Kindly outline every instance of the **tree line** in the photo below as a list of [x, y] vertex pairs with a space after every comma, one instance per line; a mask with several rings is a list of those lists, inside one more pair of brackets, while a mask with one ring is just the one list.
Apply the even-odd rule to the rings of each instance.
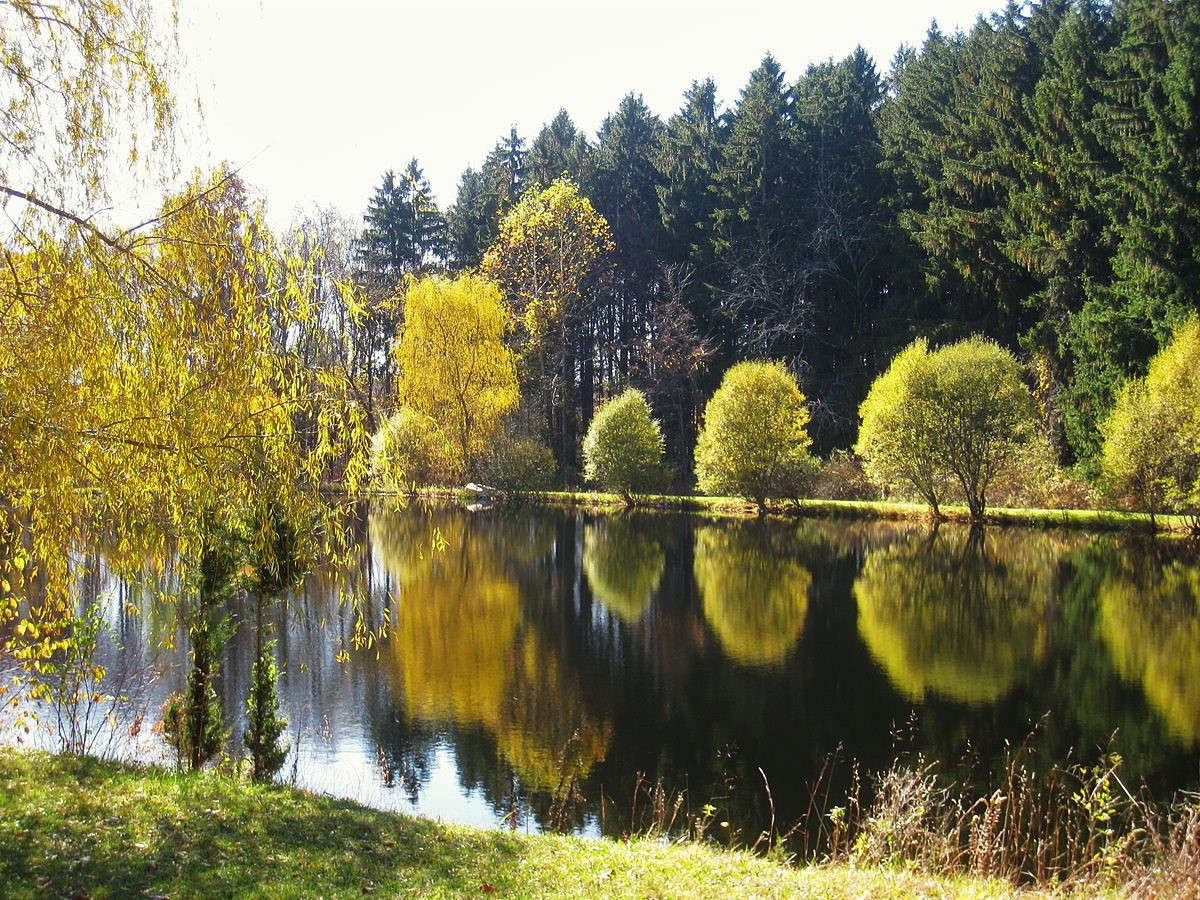
[[[365, 289], [367, 315], [358, 364], [371, 379], [366, 396], [388, 399], [395, 374], [387, 348], [402, 323], [402, 276], [477, 270], [504, 241], [503, 223], [521, 203], [565, 178], [608, 226], [610, 244], [600, 247], [558, 331], [554, 377], [559, 420], [541, 429], [561, 466], [578, 467], [578, 445], [599, 401], [632, 385], [643, 389], [663, 424], [669, 457], [689, 471], [701, 407], [731, 364], [746, 359], [782, 359], [809, 398], [814, 449], [821, 454], [855, 443], [861, 400], [895, 354], [920, 336], [940, 345], [980, 334], [1017, 353], [1059, 460], [1097, 472], [1101, 424], [1125, 380], [1141, 373], [1175, 327], [1197, 308], [1200, 133], [1194, 113], [1200, 65], [1200, 12], [1173, 0], [1040, 0], [1008, 6], [952, 35], [932, 26], [920, 48], [900, 47], [885, 75], [864, 51], [813, 65], [793, 81], [773, 57], [764, 57], [729, 108], [721, 108], [712, 80], [693, 82], [677, 112], [663, 121], [634, 92], [624, 97], [592, 140], [562, 111], [529, 140], [513, 130], [461, 178], [454, 203], [440, 210], [415, 159], [401, 175], [385, 174], [343, 265]], [[522, 303], [511, 283], [505, 290], [512, 305]]]

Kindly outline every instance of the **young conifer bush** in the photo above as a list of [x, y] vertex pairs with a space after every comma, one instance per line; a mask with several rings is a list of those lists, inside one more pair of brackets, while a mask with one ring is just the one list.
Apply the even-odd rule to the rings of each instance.
[[247, 725], [242, 741], [252, 760], [252, 777], [255, 781], [270, 782], [282, 766], [290, 749], [282, 736], [287, 727], [287, 719], [281, 715], [278, 688], [278, 667], [275, 660], [275, 641], [268, 641], [252, 665], [250, 692], [247, 699], [246, 711]]

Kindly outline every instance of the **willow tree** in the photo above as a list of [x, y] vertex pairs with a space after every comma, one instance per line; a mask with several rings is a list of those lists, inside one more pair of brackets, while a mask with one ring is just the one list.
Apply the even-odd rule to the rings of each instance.
[[529, 191], [501, 222], [499, 239], [487, 252], [481, 272], [496, 281], [505, 293], [517, 327], [524, 395], [540, 405], [546, 432], [561, 464], [575, 465], [579, 419], [590, 420], [593, 376], [591, 348], [587, 325], [614, 247], [609, 226], [572, 182], [562, 179], [543, 190]]
[[186, 563], [198, 560], [209, 523], [236, 517], [255, 524], [250, 538], [267, 549], [275, 517], [264, 514], [268, 505], [312, 529], [312, 516], [322, 514], [319, 479], [336, 462], [353, 483], [362, 471], [360, 438], [349, 453], [341, 437], [361, 432], [353, 405], [316, 402], [320, 395], [341, 395], [337, 373], [304, 369], [282, 340], [296, 322], [310, 315], [299, 272], [281, 255], [243, 183], [227, 170], [194, 181], [164, 201], [157, 217], [123, 232], [89, 212], [104, 204], [108, 173], [170, 142], [174, 106], [152, 28], [154, 4], [78, 2], [53, 8], [20, 0], [0, 7], [0, 113], [7, 138], [0, 150], [0, 190], [18, 224], [3, 236], [0, 294], [0, 622], [10, 622], [1, 652], [14, 653], [34, 675], [71, 634], [71, 553], [94, 527], [113, 535], [110, 564], [171, 546]]
[[472, 461], [491, 448], [504, 416], [518, 404], [519, 396], [514, 353], [504, 343], [509, 327], [502, 294], [494, 282], [479, 275], [463, 275], [453, 280], [435, 276], [414, 283], [404, 295], [405, 322], [394, 351], [400, 371], [397, 392], [400, 403], [433, 419], [451, 440], [452, 452], [449, 467], [453, 474], [462, 475], [469, 471]]

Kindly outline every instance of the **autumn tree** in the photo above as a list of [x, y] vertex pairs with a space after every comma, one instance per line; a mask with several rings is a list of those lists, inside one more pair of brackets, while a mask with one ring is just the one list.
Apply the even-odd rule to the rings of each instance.
[[528, 192], [501, 223], [500, 236], [485, 257], [481, 271], [500, 285], [515, 323], [524, 396], [534, 405], [529, 418], [545, 423], [539, 430], [547, 435], [561, 465], [575, 465], [581, 398], [591, 398], [593, 387], [586, 377], [581, 381], [582, 322], [588, 308], [596, 301], [613, 247], [609, 226], [572, 182], [560, 179], [545, 189]]
[[1102, 473], [1109, 488], [1116, 496], [1131, 496], [1141, 508], [1153, 514], [1165, 509], [1195, 514], [1200, 508], [1200, 374], [1195, 363], [1200, 352], [1200, 321], [1193, 317], [1176, 328], [1166, 346], [1151, 360], [1146, 376], [1128, 381], [1119, 392], [1113, 409], [1102, 425]]
[[448, 254], [447, 225], [434, 200], [430, 186], [414, 158], [400, 176], [388, 170], [370, 202], [363, 218], [365, 227], [354, 243], [354, 251], [358, 264], [357, 278], [363, 289], [363, 307], [359, 317], [364, 333], [362, 360], [366, 379], [366, 399], [369, 414], [374, 418], [376, 402], [386, 403], [394, 388], [391, 347], [403, 319], [403, 285], [406, 278], [418, 277], [439, 268]]
[[[4, 628], [4, 651], [21, 661], [32, 676], [71, 633], [72, 552], [94, 527], [111, 534], [110, 565], [171, 546], [188, 569], [200, 565], [209, 516], [254, 518], [254, 511], [271, 502], [309, 524], [327, 512], [318, 487], [335, 458], [354, 484], [362, 471], [361, 461], [343, 452], [342, 433], [360, 431], [353, 407], [329, 403], [306, 424], [307, 442], [299, 441], [296, 426], [320, 396], [342, 394], [336, 373], [303, 367], [277, 337], [312, 311], [299, 288], [304, 279], [298, 264], [281, 253], [238, 176], [226, 170], [193, 179], [181, 192], [167, 197], [154, 219], [123, 232], [95, 210], [104, 202], [110, 167], [152, 158], [170, 142], [174, 110], [150, 4], [82, 2], [54, 9], [20, 1], [0, 9], [5, 142], [0, 150], [0, 187], [16, 225], [3, 236], [4, 265], [0, 274], [0, 375], [5, 397], [0, 421], [0, 576], [9, 586], [0, 600], [0, 619], [17, 624]], [[27, 605], [16, 602], [28, 587]]]
[[631, 504], [634, 494], [643, 493], [660, 485], [663, 474], [663, 438], [659, 422], [652, 417], [650, 408], [643, 393], [635, 389], [630, 389], [606, 403], [592, 420], [583, 443], [585, 476], [608, 490], [620, 493], [627, 504]]
[[405, 323], [394, 351], [400, 373], [397, 389], [399, 403], [433, 418], [451, 442], [452, 453], [448, 462], [452, 472], [461, 475], [468, 472], [473, 462], [490, 448], [505, 415], [517, 405], [519, 398], [514, 354], [505, 343], [508, 322], [502, 294], [494, 282], [480, 275], [462, 275], [452, 280], [438, 275], [414, 283], [405, 294]]
[[961, 492], [973, 521], [984, 518], [987, 491], [996, 475], [1030, 445], [1036, 434], [1036, 415], [1032, 394], [1021, 378], [1020, 369], [1012, 353], [983, 338], [971, 338], [930, 352], [925, 340], [918, 340], [898, 356], [886, 372], [876, 380], [860, 408], [861, 423], [856, 451], [863, 457], [867, 474], [885, 487], [906, 483], [914, 487], [937, 515], [945, 487], [952, 482]]
[[705, 408], [703, 425], [696, 444], [695, 467], [700, 489], [708, 494], [741, 496], [754, 501], [762, 513], [770, 497], [796, 497], [814, 464], [808, 451], [811, 441], [806, 429], [809, 419], [805, 398], [794, 378], [780, 362], [747, 362], [736, 364], [727, 371], [718, 389]]

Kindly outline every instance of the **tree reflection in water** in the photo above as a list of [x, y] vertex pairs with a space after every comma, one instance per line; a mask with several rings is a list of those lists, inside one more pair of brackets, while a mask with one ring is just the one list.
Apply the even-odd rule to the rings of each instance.
[[805, 624], [812, 574], [796, 559], [795, 534], [792, 530], [768, 527], [770, 523], [755, 521], [698, 527], [695, 538], [694, 575], [701, 598], [704, 615], [727, 656], [739, 665], [761, 668], [780, 668], [799, 640]]
[[666, 564], [666, 555], [661, 544], [641, 520], [625, 516], [601, 519], [585, 526], [582, 566], [593, 595], [612, 613], [629, 623], [635, 623], [643, 616], [660, 584]]
[[1057, 557], [1053, 552], [1028, 552], [1008, 534], [943, 526], [869, 553], [853, 589], [858, 608], [858, 628], [865, 645], [899, 692], [912, 700], [922, 700], [931, 694], [973, 705], [993, 703], [1030, 675], [1046, 641], [1045, 613], [1051, 601]]
[[[375, 553], [396, 579], [396, 616], [384, 658], [394, 699], [400, 699], [404, 716], [425, 726], [459, 733], [483, 730], [528, 790], [553, 791], [564, 781], [584, 777], [606, 754], [612, 738], [612, 725], [589, 709], [578, 677], [553, 643], [538, 633], [536, 621], [523, 615], [529, 589], [555, 549], [553, 529], [534, 529], [521, 517], [478, 520], [462, 515], [434, 515], [427, 517], [402, 516], [390, 521], [384, 516], [372, 518]], [[434, 549], [429, 539], [435, 527], [442, 547]], [[422, 535], [408, 533], [414, 527], [424, 530]]]
[[1200, 740], [1200, 569], [1194, 564], [1176, 560], [1162, 562], [1149, 553], [1139, 558], [1130, 557], [1101, 584], [1097, 599], [1099, 630], [1112, 654], [1117, 671], [1129, 682], [1140, 683], [1150, 704], [1162, 715], [1172, 736], [1195, 746]]

